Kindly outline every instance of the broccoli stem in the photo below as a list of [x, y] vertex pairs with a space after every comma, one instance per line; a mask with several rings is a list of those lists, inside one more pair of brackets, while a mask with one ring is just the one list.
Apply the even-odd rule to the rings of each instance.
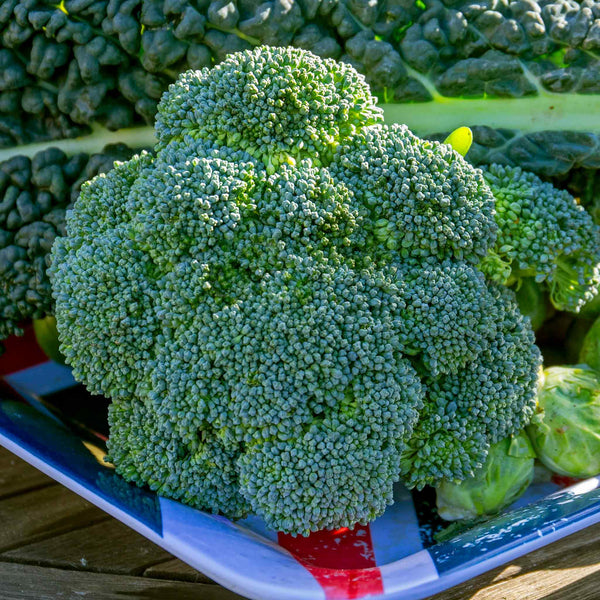
[[81, 152], [92, 154], [101, 151], [106, 145], [122, 143], [132, 148], [149, 148], [154, 146], [156, 142], [153, 126], [122, 129], [117, 131], [110, 131], [99, 125], [95, 125], [89, 135], [82, 136], [75, 138], [41, 142], [4, 149], [0, 149], [0, 162], [7, 160], [15, 156], [26, 156], [30, 158], [39, 152], [51, 147], [60, 149], [68, 155], [72, 155]]
[[395, 123], [405, 123], [417, 136], [451, 131], [462, 126], [487, 126], [498, 129], [514, 129], [525, 133], [556, 130], [565, 131], [600, 132], [600, 96], [580, 94], [551, 94], [546, 92], [542, 94], [520, 98], [453, 98], [438, 96], [433, 102], [421, 103], [384, 103], [380, 105], [384, 111], [385, 120], [388, 124]]

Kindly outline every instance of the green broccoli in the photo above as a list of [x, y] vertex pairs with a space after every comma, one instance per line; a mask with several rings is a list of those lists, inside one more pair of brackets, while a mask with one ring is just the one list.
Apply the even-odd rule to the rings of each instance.
[[[363, 78], [351, 68], [295, 48], [262, 48], [233, 55], [213, 70], [186, 74], [163, 96], [158, 117], [156, 156], [144, 152], [85, 185], [67, 221], [67, 234], [53, 246], [51, 270], [61, 348], [74, 373], [91, 391], [111, 397], [109, 455], [121, 476], [172, 498], [234, 518], [253, 510], [274, 528], [294, 534], [367, 522], [383, 512], [399, 479], [420, 486], [442, 478], [462, 479], [483, 464], [490, 444], [521, 429], [533, 413], [539, 357], [528, 320], [519, 315], [513, 292], [489, 283], [475, 267], [494, 242], [496, 230], [491, 194], [480, 173], [447, 145], [419, 139], [402, 126], [386, 127]], [[293, 137], [275, 124], [287, 123]], [[302, 85], [310, 70], [312, 82]]]
[[491, 165], [482, 172], [494, 196], [498, 234], [494, 248], [489, 258], [484, 260], [482, 268], [489, 276], [507, 285], [519, 285], [526, 278], [533, 277], [537, 283], [544, 282], [548, 288], [550, 299], [557, 309], [577, 312], [596, 295], [600, 287], [600, 229], [583, 207], [579, 205], [569, 193], [543, 181], [534, 174], [525, 172], [519, 168]]
[[477, 263], [486, 253], [496, 234], [493, 217], [494, 199], [479, 172], [464, 161], [456, 158], [457, 153], [448, 145], [418, 140], [405, 126], [395, 124], [389, 127], [374, 126], [359, 132], [339, 148], [337, 159], [329, 166], [336, 178], [350, 187], [360, 199], [367, 238], [359, 242], [369, 244], [369, 255], [375, 253], [378, 260], [391, 260], [393, 255], [408, 259], [422, 260], [430, 257], [441, 260], [447, 257]]
[[[362, 128], [383, 121], [382, 111], [377, 107], [363, 76], [341, 62], [335, 70], [331, 68], [331, 60], [321, 60], [310, 53], [300, 53], [290, 49], [265, 49], [256, 55], [251, 69], [234, 70], [228, 61], [210, 70], [188, 71], [170, 86], [159, 104], [155, 131], [159, 148], [185, 135], [210, 140], [245, 151], [265, 164], [269, 173], [274, 171], [282, 164], [293, 163], [307, 156], [315, 166], [329, 162], [337, 146]], [[263, 82], [268, 80], [271, 97], [267, 96]]]
[[427, 390], [428, 398], [403, 458], [403, 475], [409, 486], [434, 485], [443, 478], [451, 481], [464, 480], [485, 462], [490, 445], [517, 432], [525, 426], [533, 415], [540, 360], [529, 321], [521, 315], [512, 292], [500, 286], [491, 285], [489, 292], [493, 297], [496, 305], [492, 313], [498, 320], [496, 325], [482, 335], [485, 346], [478, 356], [463, 367], [437, 377], [426, 375], [423, 380]]

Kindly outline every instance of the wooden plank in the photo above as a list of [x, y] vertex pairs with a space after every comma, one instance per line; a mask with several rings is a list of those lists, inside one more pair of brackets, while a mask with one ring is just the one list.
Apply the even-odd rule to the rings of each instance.
[[0, 553], [26, 544], [89, 525], [104, 520], [109, 519], [108, 515], [82, 498], [60, 485], [52, 486], [0, 500]]
[[170, 561], [173, 557], [168, 552], [151, 542], [124, 524], [114, 519], [106, 521], [82, 528], [38, 542], [19, 547], [3, 554], [1, 558], [8, 558], [12, 561], [38, 565], [119, 574], [141, 574], [150, 566], [160, 562]]
[[172, 559], [165, 562], [159, 563], [150, 567], [143, 572], [144, 576], [165, 579], [207, 583], [215, 583], [210, 578], [182, 561], [178, 559]]
[[74, 571], [0, 562], [0, 599], [5, 600], [79, 600], [86, 598], [97, 600], [171, 600], [242, 600], [242, 597], [219, 586], [147, 578]]
[[509, 564], [483, 574], [449, 590], [433, 596], [428, 600], [463, 600], [467, 597], [471, 600], [542, 600], [565, 598], [597, 600], [600, 596], [600, 523], [588, 528], [522, 557]]
[[[481, 582], [480, 578], [476, 578], [471, 585], [459, 586], [446, 593], [439, 594], [429, 599], [452, 600], [456, 599], [483, 600], [548, 600], [552, 598], [564, 600], [568, 599], [579, 600], [598, 600], [600, 587], [600, 565], [583, 568], [561, 569], [556, 571], [552, 570], [538, 570], [521, 574], [508, 580], [497, 582]], [[486, 585], [481, 590], [476, 586]]]
[[53, 480], [42, 473], [4, 448], [0, 446], [0, 499], [33, 489], [54, 484]]

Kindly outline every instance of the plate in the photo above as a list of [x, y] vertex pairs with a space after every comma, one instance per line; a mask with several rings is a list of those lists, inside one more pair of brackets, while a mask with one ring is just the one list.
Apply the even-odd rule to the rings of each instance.
[[395, 504], [371, 524], [295, 537], [270, 530], [257, 515], [235, 522], [220, 516], [205, 513], [124, 482], [103, 459], [107, 430], [105, 416], [108, 403], [104, 398], [90, 395], [73, 378], [69, 369], [47, 360], [35, 342], [32, 330], [27, 328], [24, 337], [7, 339], [5, 354], [0, 357], [0, 374], [4, 382], [0, 392], [0, 444], [26, 461], [222, 585], [243, 596], [257, 600], [340, 600], [366, 598], [417, 600], [436, 593], [600, 521], [600, 477], [577, 482], [559, 477], [532, 485], [519, 501], [491, 520], [463, 532], [442, 543], [436, 543], [433, 535], [445, 525], [434, 510], [435, 499], [432, 491], [412, 492], [400, 485], [395, 488]]

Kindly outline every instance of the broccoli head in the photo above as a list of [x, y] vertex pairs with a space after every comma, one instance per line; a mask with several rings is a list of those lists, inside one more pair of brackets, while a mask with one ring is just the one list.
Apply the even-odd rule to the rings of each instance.
[[160, 146], [187, 134], [195, 138], [210, 139], [230, 147], [242, 149], [262, 161], [270, 173], [286, 162], [293, 164], [300, 158], [309, 157], [315, 165], [327, 160], [338, 145], [363, 127], [383, 121], [383, 114], [364, 79], [351, 66], [328, 59], [322, 60], [308, 52], [299, 52], [291, 48], [263, 49], [259, 52], [248, 52], [243, 63], [235, 55], [214, 68], [185, 72], [165, 93], [158, 107], [156, 133]]
[[415, 486], [446, 477], [461, 479], [483, 463], [491, 443], [520, 429], [531, 415], [539, 357], [529, 325], [518, 313], [512, 292], [491, 285], [475, 267], [496, 237], [492, 195], [479, 173], [448, 146], [419, 139], [402, 127], [382, 127], [376, 104], [361, 76], [348, 67], [301, 50], [260, 48], [231, 56], [214, 70], [185, 74], [161, 100], [156, 155], [143, 153], [87, 183], [67, 220], [67, 235], [55, 242], [51, 269], [61, 347], [76, 376], [93, 391], [111, 397], [109, 457], [126, 479], [197, 507], [237, 518], [250, 511], [260, 514], [270, 526], [293, 534], [364, 523], [378, 516], [392, 500], [393, 484], [402, 479]]
[[519, 168], [499, 165], [491, 165], [482, 172], [495, 197], [498, 232], [495, 246], [483, 263], [482, 268], [489, 276], [502, 283], [519, 285], [526, 278], [531, 277], [538, 283], [544, 282], [548, 289], [550, 298], [555, 307], [561, 310], [577, 312], [598, 293], [600, 286], [600, 227], [595, 224], [589, 213], [566, 191], [557, 189], [534, 174], [523, 171]]

